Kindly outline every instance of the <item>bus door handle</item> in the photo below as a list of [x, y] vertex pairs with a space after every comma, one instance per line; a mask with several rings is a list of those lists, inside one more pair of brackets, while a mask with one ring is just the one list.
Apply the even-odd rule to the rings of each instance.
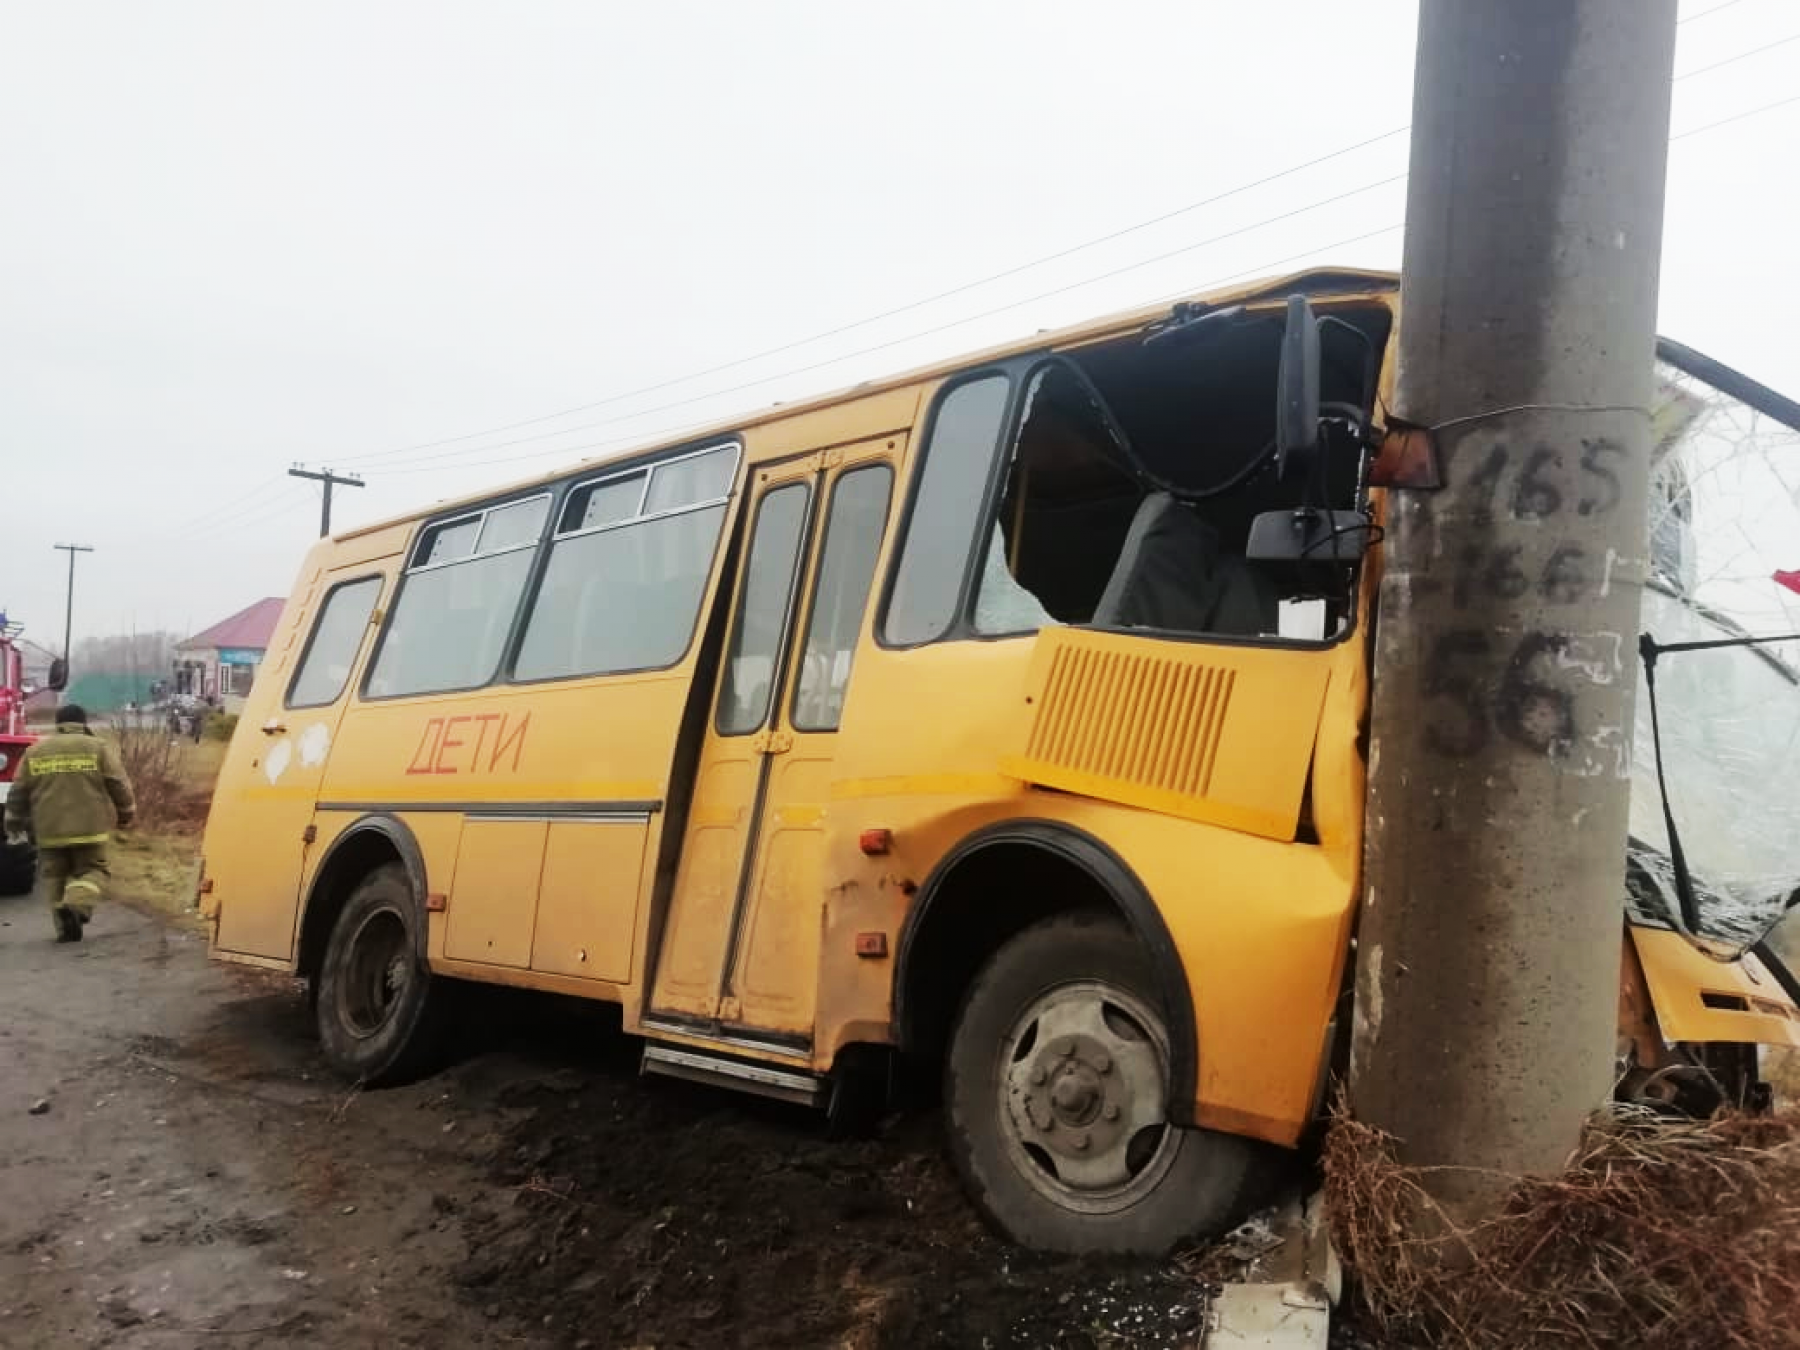
[[287, 729], [285, 724], [271, 718], [262, 725], [261, 730], [265, 735], [272, 736], [283, 734]]

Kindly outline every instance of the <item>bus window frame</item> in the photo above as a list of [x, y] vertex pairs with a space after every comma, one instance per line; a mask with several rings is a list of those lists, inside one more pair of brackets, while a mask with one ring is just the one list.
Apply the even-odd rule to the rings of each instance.
[[[704, 599], [683, 655], [670, 665], [592, 675], [573, 675], [518, 681], [513, 674], [526, 622], [536, 601], [553, 542], [561, 536], [554, 529], [571, 494], [583, 487], [644, 471], [648, 490], [649, 474], [659, 465], [677, 462], [726, 447], [736, 450], [732, 481], [725, 497], [657, 515], [671, 515], [723, 503], [727, 510], [712, 554], [711, 571], [715, 585], [721, 547], [731, 528], [730, 504], [741, 492], [741, 476], [749, 459], [743, 434], [734, 431], [700, 443], [658, 449], [605, 466], [587, 466], [547, 484], [519, 490], [473, 506], [460, 506], [444, 516], [422, 516], [406, 554], [415, 556], [432, 529], [486, 516], [488, 512], [542, 496], [551, 499], [545, 529], [535, 542], [434, 564], [408, 565], [402, 570], [354, 695], [357, 702], [379, 703], [465, 694], [496, 687], [526, 688], [619, 675], [637, 675], [679, 668], [691, 656], [706, 610]], [[481, 683], [416, 693], [372, 694], [367, 688], [411, 575], [482, 557], [495, 556], [527, 548], [536, 550], [510, 624], [497, 668]]]
[[[821, 494], [815, 473], [798, 475], [774, 483], [756, 497], [754, 518], [746, 515], [741, 565], [738, 571], [719, 656], [719, 674], [711, 694], [712, 707], [711, 732], [720, 740], [733, 740], [756, 735], [781, 725], [784, 717], [783, 692], [789, 682], [793, 642], [800, 624], [799, 612], [805, 600], [803, 589], [813, 564], [814, 538], [819, 520]], [[806, 492], [795, 557], [788, 579], [787, 601], [771, 661], [770, 690], [761, 716], [755, 725], [741, 730], [726, 730], [721, 724], [722, 695], [725, 689], [725, 672], [742, 618], [743, 585], [747, 582], [756, 529], [765, 502], [776, 493], [795, 487]]]
[[[1025, 395], [1038, 370], [1093, 343], [1035, 351], [948, 375], [933, 396], [916, 457], [908, 464], [905, 498], [882, 581], [874, 632], [875, 645], [886, 651], [905, 652], [950, 642], [1008, 642], [1034, 638], [1045, 629], [986, 634], [975, 626], [973, 615], [987, 536], [972, 540], [965, 565], [956, 612], [951, 622], [934, 637], [903, 643], [889, 640], [886, 633], [888, 615], [942, 405], [952, 391], [974, 380], [1002, 375], [1011, 381], [1000, 435], [992, 452], [980, 519], [988, 526], [992, 525], [1009, 452], [1016, 444], [1023, 424]], [[1359, 637], [1370, 564], [1366, 558], [1355, 565], [1354, 603], [1350, 606], [1346, 623], [1339, 632], [1316, 639], [1074, 624], [1059, 627], [1207, 646], [1295, 651], [1329, 651]], [[1369, 488], [1364, 481], [1362, 492], [1372, 511], [1384, 500], [1384, 490]], [[1394, 335], [1391, 328], [1382, 361], [1392, 360]], [[1103, 340], [1118, 341], [1118, 334]]]
[[985, 379], [999, 377], [1009, 381], [1000, 428], [991, 452], [980, 517], [985, 520], [992, 512], [1002, 447], [1016, 437], [1021, 398], [1021, 372], [1049, 353], [1035, 352], [1019, 357], [958, 372], [946, 378], [933, 396], [915, 454], [906, 468], [905, 494], [880, 586], [873, 633], [878, 647], [890, 651], [910, 651], [950, 641], [991, 639], [975, 630], [971, 618], [980, 544], [971, 541], [958, 590], [956, 609], [949, 623], [933, 636], [909, 642], [890, 641], [887, 630], [894, 592], [907, 547], [943, 404], [958, 388]]
[[[803, 645], [809, 632], [818, 606], [828, 544], [841, 483], [854, 474], [884, 469], [888, 476], [884, 504], [883, 522], [891, 516], [901, 471], [890, 456], [878, 456], [848, 464], [832, 478], [813, 509], [818, 513], [816, 553], [807, 593], [799, 597], [793, 637]], [[797, 717], [803, 681], [801, 669], [795, 666], [785, 717], [787, 727], [806, 734], [833, 734], [841, 730], [842, 710], [835, 725], [825, 727], [805, 725]], [[876, 553], [854, 641], [859, 645], [865, 630], [873, 624], [871, 600], [876, 595], [883, 553], [893, 533], [884, 528]], [[851, 647], [852, 667], [841, 695], [846, 702], [850, 685], [854, 678], [856, 646]]]
[[[717, 584], [721, 551], [732, 525], [731, 502], [742, 494], [741, 477], [749, 460], [742, 435], [733, 435], [692, 448], [679, 448], [673, 453], [628, 462], [561, 483], [551, 518], [553, 528], [538, 541], [542, 552], [534, 562], [503, 653], [501, 668], [485, 687], [533, 688], [579, 681], [660, 673], [681, 668], [690, 658], [707, 614], [706, 592]], [[666, 664], [596, 672], [522, 678], [515, 671], [529, 621], [535, 609], [554, 545], [561, 540], [608, 532], [721, 506], [724, 512], [710, 558], [706, 583], [686, 644], [676, 659]], [[648, 497], [655, 468], [710, 454], [722, 449], [734, 450], [733, 468], [725, 495], [617, 522], [560, 533], [554, 527], [571, 498], [581, 490], [644, 473], [644, 487], [638, 498], [640, 513]]]
[[[554, 505], [555, 491], [549, 487], [523, 496], [501, 499], [447, 519], [428, 522], [421, 530], [411, 552], [416, 554], [435, 531], [472, 521], [478, 522], [475, 537], [476, 547], [462, 557], [431, 563], [411, 562], [404, 570], [405, 575], [438, 570], [481, 558], [498, 556], [536, 546], [542, 542], [542, 532], [536, 540], [481, 552], [478, 547], [489, 516], [496, 511], [543, 499]], [[546, 523], [552, 518], [547, 508]]]
[[[412, 575], [436, 571], [486, 558], [497, 557], [542, 547], [547, 534], [541, 530], [537, 540], [481, 553], [473, 552], [459, 558], [424, 564], [413, 562], [435, 530], [472, 520], [478, 521], [475, 538], [478, 545], [489, 512], [543, 498], [549, 502], [545, 523], [553, 522], [562, 495], [556, 485], [527, 490], [515, 496], [504, 496], [474, 508], [466, 509], [438, 518], [425, 517], [408, 551], [409, 564], [401, 570], [392, 598], [383, 615], [382, 629], [365, 663], [355, 696], [359, 702], [379, 703], [466, 693], [492, 686], [506, 665], [508, 650], [514, 639], [523, 593], [510, 620], [496, 669], [480, 682], [455, 687], [387, 694], [372, 694], [368, 687], [390, 635]], [[535, 558], [527, 568], [526, 587], [538, 565]]]
[[[333, 707], [351, 693], [360, 682], [358, 665], [368, 644], [367, 631], [370, 621], [379, 611], [386, 580], [386, 575], [378, 570], [338, 581], [329, 587], [314, 610], [310, 630], [283, 695], [283, 710], [291, 711]], [[376, 583], [375, 597], [352, 652], [349, 671], [331, 699], [321, 702], [296, 703], [293, 699], [294, 691], [303, 673], [318, 638], [323, 619], [333, 598], [341, 591], [372, 581]]]

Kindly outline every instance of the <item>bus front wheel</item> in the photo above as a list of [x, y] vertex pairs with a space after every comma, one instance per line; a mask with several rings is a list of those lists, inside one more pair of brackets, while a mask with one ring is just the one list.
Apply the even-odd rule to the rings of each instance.
[[420, 958], [423, 915], [403, 866], [394, 862], [375, 869], [356, 886], [335, 921], [316, 981], [315, 1018], [324, 1054], [334, 1070], [364, 1085], [376, 1086], [415, 1078], [433, 1067], [445, 1032], [449, 991], [444, 980], [433, 976]]
[[1247, 1139], [1168, 1123], [1169, 1036], [1147, 957], [1127, 928], [1103, 915], [1057, 915], [1025, 930], [1002, 946], [972, 982], [958, 1017], [945, 1066], [945, 1104], [951, 1151], [971, 1195], [992, 1224], [1020, 1244], [1054, 1251], [1161, 1254], [1184, 1238], [1221, 1231], [1238, 1216], [1258, 1171], [1259, 1147]]

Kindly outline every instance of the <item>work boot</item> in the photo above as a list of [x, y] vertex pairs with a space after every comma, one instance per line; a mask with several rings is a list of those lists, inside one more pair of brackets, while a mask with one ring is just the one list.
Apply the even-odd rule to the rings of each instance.
[[52, 914], [57, 943], [79, 942], [82, 937], [82, 918], [73, 910], [65, 906], [58, 906], [53, 909]]

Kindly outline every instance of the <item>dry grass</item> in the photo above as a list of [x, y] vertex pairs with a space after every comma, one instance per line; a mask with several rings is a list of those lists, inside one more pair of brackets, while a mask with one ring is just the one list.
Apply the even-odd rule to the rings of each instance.
[[181, 918], [194, 914], [199, 854], [198, 833], [162, 834], [131, 832], [120, 835], [109, 853], [112, 891], [117, 898]]
[[115, 894], [173, 915], [188, 915], [194, 906], [200, 839], [214, 785], [227, 748], [223, 742], [172, 738], [162, 729], [125, 729], [118, 733], [119, 749], [139, 805], [135, 828], [120, 835], [110, 855]]
[[[1777, 1103], [1800, 1104], [1800, 1050], [1773, 1047], [1763, 1049], [1762, 1076], [1771, 1085]], [[1800, 1196], [1796, 1196], [1796, 1203], [1800, 1203]]]
[[1708, 1122], [1675, 1122], [1630, 1110], [1595, 1120], [1564, 1173], [1517, 1182], [1499, 1215], [1473, 1228], [1448, 1232], [1417, 1171], [1396, 1163], [1391, 1138], [1342, 1114], [1332, 1127], [1325, 1148], [1327, 1198], [1335, 1242], [1355, 1276], [1359, 1309], [1383, 1340], [1407, 1344], [1500, 1347], [1555, 1345], [1594, 1347], [1738, 1347], [1749, 1350], [1800, 1344], [1800, 1110], [1768, 1116], [1731, 1116]]

